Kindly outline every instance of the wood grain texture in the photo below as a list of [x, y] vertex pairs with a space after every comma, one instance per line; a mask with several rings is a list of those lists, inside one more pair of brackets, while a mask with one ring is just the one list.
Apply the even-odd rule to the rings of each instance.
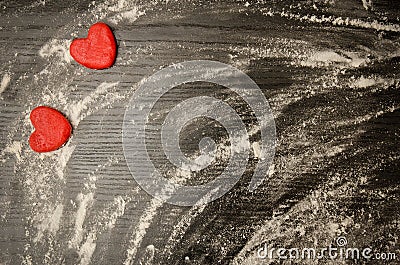
[[[397, 1], [304, 1], [106, 1], [4, 1], [0, 3], [0, 80], [8, 75], [10, 80], [0, 95], [0, 171], [0, 264], [285, 264], [278, 260], [261, 260], [256, 257], [257, 249], [265, 243], [278, 247], [325, 247], [344, 234], [352, 247], [371, 247], [377, 252], [396, 253], [399, 258], [399, 149], [400, 123], [399, 64], [400, 60], [399, 23], [400, 10]], [[277, 130], [277, 145], [273, 171], [254, 193], [246, 190], [257, 160], [253, 154], [239, 183], [223, 197], [205, 206], [180, 207], [162, 203], [150, 196], [137, 185], [130, 173], [123, 154], [122, 127], [125, 109], [139, 82], [164, 67], [174, 63], [196, 59], [220, 61], [234, 66], [245, 72], [257, 83], [268, 100], [274, 113]], [[85, 36], [90, 25], [98, 21], [110, 24], [118, 43], [118, 55], [114, 67], [101, 71], [86, 70], [68, 57], [68, 45], [73, 38]], [[27, 141], [32, 130], [28, 118], [30, 111], [38, 105], [49, 105], [65, 113], [74, 126], [73, 137], [67, 146], [50, 155], [38, 155], [30, 150]], [[160, 122], [170, 108], [184, 99], [202, 94], [219, 97], [233, 104], [250, 130], [256, 121], [249, 107], [229, 90], [207, 84], [189, 84], [194, 90], [178, 87], [163, 97], [153, 112], [155, 122]], [[198, 153], [198, 142], [205, 134], [221, 142], [227, 134], [216, 122], [204, 119], [190, 123], [181, 134], [182, 149], [189, 154]], [[154, 162], [168, 178], [185, 178], [162, 157], [159, 141], [150, 142]], [[223, 168], [227, 161], [218, 161], [213, 169], [196, 176], [192, 181], [207, 181]], [[296, 260], [297, 264], [340, 264], [336, 261]], [[361, 260], [358, 264], [398, 264], [398, 260], [380, 262]], [[341, 263], [353, 265], [352, 259]]]

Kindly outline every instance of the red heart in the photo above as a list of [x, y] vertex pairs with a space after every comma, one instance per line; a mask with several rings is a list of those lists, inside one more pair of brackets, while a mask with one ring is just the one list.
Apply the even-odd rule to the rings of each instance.
[[70, 54], [76, 61], [82, 65], [92, 69], [103, 69], [111, 67], [114, 63], [116, 56], [116, 42], [113, 34], [110, 28], [104, 23], [99, 22], [91, 26], [88, 33], [88, 37], [86, 38], [77, 39], [73, 40], [70, 46]]
[[44, 152], [48, 152], [56, 150], [64, 144], [68, 140], [70, 136], [72, 131], [72, 127], [68, 120], [58, 111], [49, 107], [44, 106], [40, 106], [31, 111], [30, 117], [31, 121], [36, 130], [31, 134], [29, 140], [29, 144], [33, 150], [40, 153]]

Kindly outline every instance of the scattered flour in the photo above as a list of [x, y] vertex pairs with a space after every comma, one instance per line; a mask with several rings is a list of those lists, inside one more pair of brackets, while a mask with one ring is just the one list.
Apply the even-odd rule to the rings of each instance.
[[387, 23], [383, 23], [376, 20], [372, 21], [366, 21], [359, 19], [355, 19], [347, 17], [346, 18], [331, 16], [323, 16], [325, 15], [319, 16], [310, 14], [306, 15], [297, 14], [291, 13], [285, 10], [279, 11], [272, 10], [271, 8], [264, 8], [260, 10], [264, 15], [269, 16], [275, 16], [275, 15], [291, 19], [313, 23], [319, 23], [330, 24], [336, 26], [350, 26], [369, 29], [373, 29], [381, 31], [387, 31], [400, 32], [400, 25], [396, 24]]
[[130, 23], [134, 22], [141, 16], [145, 14], [145, 12], [142, 7], [140, 7], [136, 1], [114, 0], [110, 0], [103, 3], [96, 5], [94, 9], [91, 11], [92, 15], [97, 19], [95, 20], [108, 19], [111, 23], [117, 24], [122, 21], [126, 21]]
[[102, 164], [98, 164], [96, 169], [88, 174], [87, 176], [88, 181], [85, 183], [84, 184], [84, 189], [88, 192], [92, 193], [95, 192], [96, 188], [96, 183], [99, 177], [98, 174], [99, 171], [104, 170], [104, 169], [109, 167], [112, 165], [120, 162], [120, 160], [117, 156], [113, 155], [111, 155], [109, 159], [103, 163]]
[[6, 147], [3, 151], [3, 153], [9, 153], [15, 155], [17, 162], [20, 162], [21, 160], [22, 143], [19, 141], [13, 141], [11, 145], [6, 146]]
[[247, 133], [245, 134], [240, 136], [234, 139], [231, 139], [231, 142], [237, 144], [232, 144], [231, 147], [231, 152], [234, 153], [242, 153], [246, 151], [250, 150], [250, 144], [249, 139]]
[[129, 246], [127, 250], [127, 256], [123, 264], [126, 265], [130, 265], [135, 257], [137, 253], [139, 247], [146, 233], [146, 231], [149, 227], [153, 219], [156, 214], [158, 209], [163, 205], [163, 201], [156, 198], [152, 198], [148, 207], [140, 218], [139, 222], [137, 226], [134, 231], [135, 231], [131, 238], [129, 242]]
[[[270, 248], [276, 244], [286, 247], [288, 246], [302, 248], [298, 245], [304, 237], [315, 238], [314, 242], [307, 240], [308, 244], [304, 247], [311, 247], [326, 246], [330, 245], [330, 240], [341, 234], [341, 229], [343, 226], [343, 222], [340, 218], [332, 216], [327, 208], [329, 203], [316, 191], [306, 198], [298, 203], [290, 209], [288, 213], [278, 216], [266, 221], [262, 227], [258, 229], [251, 239], [247, 242], [245, 246], [237, 255], [231, 263], [232, 265], [246, 264], [244, 265], [258, 264], [260, 259], [257, 255], [257, 249], [265, 244]], [[267, 264], [272, 264], [273, 260], [262, 260]], [[349, 227], [345, 225], [352, 223], [352, 220], [347, 220], [344, 226]]]
[[80, 261], [80, 265], [89, 265], [90, 263], [91, 258], [94, 252], [96, 247], [96, 243], [95, 243], [97, 238], [95, 233], [91, 232], [87, 235], [87, 236], [86, 240], [79, 250]]
[[64, 177], [64, 170], [70, 158], [74, 151], [76, 146], [74, 145], [70, 145], [72, 138], [71, 138], [67, 144], [59, 150], [59, 160], [58, 158], [59, 167], [56, 168], [56, 171], [60, 179], [63, 179]]
[[314, 67], [327, 66], [333, 65], [338, 67], [343, 68], [350, 66], [351, 67], [358, 67], [368, 62], [368, 60], [361, 58], [354, 53], [346, 53], [347, 57], [345, 57], [333, 51], [319, 51], [312, 54], [304, 61], [300, 62], [302, 66]]
[[114, 228], [116, 222], [119, 217], [123, 216], [125, 211], [126, 201], [120, 196], [116, 197], [118, 198], [114, 198], [115, 209], [108, 218], [110, 218], [109, 219], [106, 225], [107, 228], [110, 229]]
[[[93, 218], [98, 221], [91, 227], [90, 227], [84, 242], [81, 246], [77, 248], [80, 259], [80, 265], [86, 265], [90, 264], [91, 258], [96, 248], [96, 242], [98, 235], [102, 233], [103, 231], [113, 229], [118, 218], [124, 214], [126, 205], [132, 198], [125, 198], [125, 199], [119, 196], [113, 200], [115, 201]], [[136, 191], [139, 192], [138, 188]]]
[[181, 185], [182, 185], [190, 179], [191, 179], [192, 175], [191, 171], [189, 170], [178, 168], [176, 168], [172, 174], [170, 171], [170, 175], [173, 177], [169, 180], [172, 181], [174, 183]]
[[148, 245], [146, 248], [144, 253], [140, 260], [139, 264], [144, 265], [152, 265], [153, 263], [154, 258], [155, 254], [155, 249], [154, 245]]
[[164, 254], [168, 255], [172, 255], [172, 249], [174, 245], [182, 239], [188, 229], [189, 229], [190, 225], [195, 218], [203, 212], [207, 205], [205, 202], [209, 201], [210, 197], [218, 191], [218, 189], [214, 189], [201, 199], [192, 207], [190, 209], [187, 213], [183, 215], [179, 222], [175, 225], [173, 230], [165, 245]]
[[342, 144], [344, 145], [334, 145], [325, 153], [321, 154], [316, 156], [316, 157], [320, 157], [320, 156], [321, 155], [321, 157], [329, 157], [333, 157], [341, 153], [346, 150], [349, 146], [346, 144]]
[[52, 214], [44, 219], [43, 222], [38, 225], [38, 231], [37, 235], [33, 240], [33, 242], [37, 242], [41, 240], [45, 232], [48, 231], [51, 235], [55, 235], [59, 228], [60, 222], [63, 212], [63, 206], [62, 204], [58, 204]]
[[11, 80], [11, 76], [7, 73], [5, 75], [4, 73], [2, 80], [0, 84], [0, 96], [3, 93], [8, 86]]
[[351, 119], [347, 119], [338, 121], [335, 121], [335, 126], [343, 126], [354, 125], [369, 121], [370, 120], [378, 117], [386, 113], [391, 113], [397, 109], [399, 109], [400, 107], [400, 105], [396, 105], [398, 106], [394, 106], [388, 107], [380, 111], [376, 112], [369, 113], [361, 116], [356, 117]]
[[383, 81], [382, 79], [378, 80], [377, 80], [374, 78], [366, 78], [363, 76], [362, 76], [354, 82], [353, 86], [356, 88], [364, 88], [368, 87], [373, 86], [379, 83], [382, 83]]
[[59, 63], [63, 63], [64, 62], [69, 63], [72, 61], [72, 57], [70, 56], [69, 51], [70, 40], [58, 39], [52, 39], [43, 46], [41, 48], [39, 51], [39, 55], [43, 58], [51, 58], [49, 57], [55, 56], [59, 58]]
[[80, 121], [84, 119], [86, 116], [90, 114], [91, 113], [87, 111], [87, 113], [83, 114], [83, 111], [88, 109], [89, 105], [93, 103], [99, 96], [106, 93], [111, 88], [112, 88], [116, 87], [119, 83], [120, 82], [115, 82], [111, 83], [103, 82], [96, 88], [94, 92], [80, 100], [81, 101], [71, 103], [66, 109], [67, 115], [69, 118], [73, 126], [76, 127], [79, 125]]
[[261, 154], [261, 150], [259, 142], [253, 142], [251, 146], [252, 146], [253, 151], [255, 159], [256, 158], [260, 158]]
[[127, 11], [121, 12], [109, 18], [109, 22], [110, 21], [115, 24], [117, 24], [121, 21], [126, 21], [130, 23], [132, 23], [137, 20], [140, 16], [145, 15], [145, 13], [144, 11], [140, 11], [138, 7], [134, 6], [132, 9]]
[[368, 10], [372, 10], [373, 6], [373, 4], [372, 0], [361, 0], [364, 8], [368, 11]]
[[93, 202], [94, 197], [92, 192], [84, 195], [82, 193], [77, 196], [77, 200], [79, 201], [79, 207], [76, 214], [75, 225], [75, 230], [74, 228], [75, 233], [73, 237], [70, 241], [69, 243], [70, 247], [77, 249], [79, 249], [79, 245], [82, 240], [84, 231], [83, 229], [83, 225], [86, 215], [88, 209], [91, 205]]

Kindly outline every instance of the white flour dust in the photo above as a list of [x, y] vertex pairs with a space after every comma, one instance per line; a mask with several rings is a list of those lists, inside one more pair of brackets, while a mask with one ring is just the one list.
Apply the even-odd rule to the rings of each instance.
[[373, 4], [372, 0], [361, 0], [364, 8], [368, 11], [368, 10], [372, 10], [373, 8]]
[[33, 240], [33, 242], [37, 242], [41, 240], [44, 235], [45, 232], [49, 232], [51, 235], [55, 236], [56, 233], [59, 229], [61, 219], [63, 212], [63, 208], [64, 208], [63, 204], [58, 204], [60, 205], [57, 205], [53, 212], [38, 225], [38, 231], [36, 236]]
[[73, 237], [70, 241], [69, 244], [71, 248], [79, 248], [79, 244], [81, 243], [83, 236], [83, 231], [84, 233], [83, 227], [84, 219], [85, 221], [87, 211], [93, 202], [93, 193], [90, 193], [86, 194], [79, 194], [77, 198], [79, 205], [78, 209], [76, 213], [75, 222], [75, 230], [74, 228], [75, 233]]
[[3, 153], [7, 153], [15, 155], [17, 162], [21, 161], [21, 159], [22, 143], [19, 141], [13, 141], [10, 145], [6, 146], [6, 148], [1, 152]]
[[130, 10], [126, 11], [117, 13], [117, 14], [110, 18], [109, 19], [112, 23], [117, 24], [121, 21], [125, 21], [124, 20], [130, 23], [132, 23], [138, 19], [141, 16], [145, 15], [145, 13], [144, 11], [140, 11], [138, 7], [134, 7]]
[[[96, 100], [100, 95], [103, 95], [110, 91], [110, 89], [115, 88], [120, 82], [107, 83], [109, 82], [104, 82], [98, 86], [91, 94], [76, 102], [73, 102], [66, 107], [66, 112], [73, 126], [77, 127], [82, 119], [91, 114], [92, 110], [88, 108], [90, 104], [96, 105], [95, 108], [99, 108], [98, 103]], [[108, 101], [102, 104], [111, 104]]]
[[350, 26], [362, 28], [371, 29], [382, 31], [387, 31], [400, 32], [400, 25], [396, 24], [387, 23], [383, 23], [376, 20], [372, 21], [367, 21], [355, 18], [344, 17], [326, 16], [320, 16], [312, 14], [302, 15], [283, 10], [279, 11], [274, 10], [270, 8], [263, 8], [261, 10], [264, 15], [272, 17], [273, 16], [278, 16], [300, 21], [305, 22], [324, 24], [329, 24], [335, 26]]
[[11, 78], [10, 74], [6, 73], [5, 73], [2, 78], [0, 85], [0, 97], [1, 95], [5, 90], [8, 86], [11, 80]]
[[95, 243], [97, 239], [96, 234], [92, 232], [90, 232], [87, 236], [86, 240], [82, 246], [80, 247], [79, 252], [78, 252], [81, 259], [80, 260], [80, 265], [86, 265], [90, 264], [90, 261], [93, 254], [96, 248], [96, 243]]
[[130, 238], [125, 261], [122, 263], [125, 265], [130, 265], [135, 258], [139, 247], [145, 235], [147, 230], [151, 224], [151, 222], [156, 214], [158, 209], [163, 205], [163, 201], [156, 198], [152, 198], [148, 206], [145, 210], [140, 219], [136, 227], [134, 225], [134, 232], [130, 231], [132, 234], [131, 238]]
[[301, 66], [317, 67], [334, 65], [334, 66], [342, 68], [351, 67], [358, 67], [366, 64], [369, 62], [368, 59], [364, 59], [357, 56], [356, 54], [347, 52], [346, 56], [340, 55], [336, 52], [332, 51], [319, 51], [310, 55], [306, 60], [301, 62]]
[[60, 39], [53, 39], [49, 41], [49, 42], [42, 46], [42, 47], [39, 51], [39, 55], [43, 58], [49, 58], [53, 56], [57, 56], [59, 64], [65, 63], [69, 63], [73, 60], [71, 56], [70, 55], [69, 50], [70, 40]]

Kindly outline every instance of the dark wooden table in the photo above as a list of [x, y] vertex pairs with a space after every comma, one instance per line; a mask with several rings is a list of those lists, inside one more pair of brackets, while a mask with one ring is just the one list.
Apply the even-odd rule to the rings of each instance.
[[[72, 1], [35, 1], [0, 1], [0, 89], [0, 171], [0, 264], [278, 264], [284, 261], [257, 258], [257, 250], [266, 244], [272, 247], [320, 248], [335, 244], [339, 236], [345, 236], [349, 247], [372, 248], [375, 253], [396, 253], [397, 260], [383, 261], [360, 260], [358, 264], [399, 264], [399, 206], [400, 70], [400, 10], [398, 1], [336, 0], [300, 1]], [[122, 146], [122, 127], [125, 109], [139, 82], [170, 64], [199, 59], [224, 62], [245, 72], [259, 85], [271, 106], [276, 122], [277, 144], [273, 170], [264, 173], [266, 180], [255, 192], [249, 192], [247, 188], [256, 159], [252, 153], [244, 176], [236, 186], [223, 197], [206, 205], [181, 207], [163, 203], [150, 196], [137, 185], [127, 167]], [[100, 71], [85, 69], [69, 57], [69, 44], [74, 37], [86, 37], [88, 27], [98, 21], [104, 21], [112, 27], [118, 43], [118, 57], [113, 68]], [[73, 126], [73, 136], [65, 147], [48, 154], [37, 154], [30, 150], [27, 140], [32, 131], [29, 119], [29, 112], [38, 105], [46, 105], [59, 109], [69, 118]], [[193, 121], [182, 133], [182, 145], [188, 153], [195, 154], [200, 136], [209, 135], [219, 140], [226, 134], [219, 124], [206, 119]], [[233, 104], [249, 126], [255, 121], [243, 102], [230, 92], [212, 85], [190, 84], [201, 87], [204, 95], [217, 96]], [[169, 106], [201, 90], [178, 87], [162, 100]], [[156, 149], [154, 153], [156, 165], [170, 178], [184, 179], [186, 175], [170, 166], [156, 155], [162, 150]], [[329, 261], [296, 260], [297, 264], [353, 264], [355, 260]], [[195, 181], [208, 181], [215, 172], [211, 170], [196, 176]], [[154, 111], [156, 117], [166, 117], [161, 102]], [[222, 167], [226, 161], [217, 161]]]

